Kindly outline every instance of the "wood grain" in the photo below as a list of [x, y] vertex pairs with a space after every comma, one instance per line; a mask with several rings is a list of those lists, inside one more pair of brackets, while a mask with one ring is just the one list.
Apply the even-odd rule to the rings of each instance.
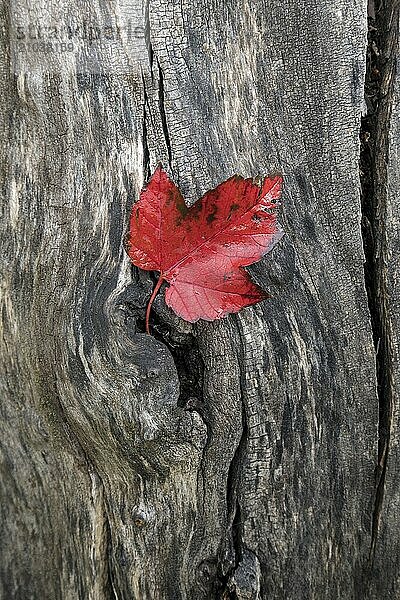
[[[35, 63], [35, 56], [18, 55], [17, 73], [12, 58], [13, 35], [3, 38], [0, 81], [3, 103], [2, 187], [4, 191], [1, 364], [2, 375], [1, 432], [1, 598], [159, 600], [222, 598], [296, 600], [380, 597], [372, 588], [395, 591], [399, 567], [393, 558], [384, 589], [369, 562], [376, 503], [375, 471], [378, 459], [379, 415], [375, 352], [364, 275], [359, 169], [359, 134], [366, 60], [367, 13], [363, 1], [301, 2], [150, 0], [113, 5], [67, 0], [62, 10], [78, 24], [94, 14], [102, 23], [139, 23], [134, 42], [103, 59], [86, 74], [72, 56], [55, 55], [51, 66]], [[247, 177], [282, 170], [285, 183], [281, 219], [286, 235], [272, 253], [249, 270], [255, 281], [273, 294], [270, 300], [215, 323], [186, 324], [170, 312], [159, 294], [154, 304], [152, 337], [143, 334], [144, 311], [154, 280], [131, 266], [122, 245], [130, 210], [146, 179], [160, 160], [190, 202], [236, 172]], [[378, 553], [384, 562], [397, 521], [396, 501], [382, 510]], [[396, 129], [393, 132], [390, 172], [392, 206], [397, 202]], [[17, 7], [3, 3], [5, 30], [12, 32], [15, 16], [27, 12], [22, 0]], [[398, 332], [395, 258], [389, 300], [393, 329]], [[396, 208], [388, 216], [391, 256], [396, 257]], [[40, 1], [34, 11], [58, 15], [59, 0]], [[388, 480], [388, 504], [396, 497], [395, 465]], [[398, 460], [395, 432], [391, 442], [391, 464]], [[363, 586], [365, 572], [374, 580], [369, 592]]]
[[372, 209], [370, 213], [373, 236], [371, 270], [373, 276], [371, 281], [375, 299], [371, 311], [376, 340], [378, 387], [380, 403], [379, 452], [377, 470], [377, 489], [374, 514], [370, 563], [366, 578], [367, 590], [366, 595], [370, 598], [397, 597], [400, 578], [399, 566], [400, 550], [396, 533], [399, 502], [398, 478], [399, 468], [398, 416], [399, 412], [399, 293], [398, 273], [399, 231], [399, 200], [398, 196], [399, 176], [399, 79], [398, 68], [399, 14], [400, 6], [398, 2], [383, 2], [375, 14], [378, 34], [376, 38], [380, 49], [377, 56], [372, 61], [379, 74], [379, 87], [376, 94], [375, 111], [370, 110], [373, 121], [371, 145], [375, 159], [372, 166], [373, 180], [370, 197]]

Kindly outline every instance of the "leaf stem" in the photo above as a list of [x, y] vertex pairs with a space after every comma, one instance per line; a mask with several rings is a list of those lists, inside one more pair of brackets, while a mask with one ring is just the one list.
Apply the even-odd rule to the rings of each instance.
[[150, 335], [149, 322], [149, 318], [152, 304], [163, 282], [164, 278], [164, 276], [162, 272], [161, 271], [159, 278], [148, 303], [146, 313], [146, 333]]

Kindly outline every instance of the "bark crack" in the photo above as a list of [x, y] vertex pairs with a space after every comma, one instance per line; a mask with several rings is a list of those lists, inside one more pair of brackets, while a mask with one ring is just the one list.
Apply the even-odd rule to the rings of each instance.
[[361, 182], [362, 228], [365, 259], [365, 278], [376, 356], [377, 384], [379, 403], [379, 428], [378, 455], [376, 471], [376, 485], [372, 523], [372, 532], [369, 562], [373, 561], [378, 536], [385, 489], [385, 480], [390, 443], [393, 397], [393, 353], [388, 301], [387, 263], [388, 255], [386, 226], [388, 206], [388, 175], [387, 171], [390, 125], [395, 76], [396, 59], [398, 40], [398, 3], [392, 0], [376, 1], [370, 0], [368, 7], [368, 39], [365, 89], [366, 113], [361, 120], [360, 178]]
[[224, 599], [236, 600], [237, 595], [232, 584], [234, 575], [242, 557], [242, 536], [243, 532], [241, 507], [239, 497], [239, 488], [242, 468], [245, 455], [247, 450], [248, 428], [243, 396], [242, 397], [242, 431], [241, 436], [230, 465], [227, 482], [227, 501], [228, 523], [228, 534], [231, 538], [228, 543], [232, 545], [234, 564], [231, 565], [225, 576], [224, 595]]
[[151, 74], [153, 78], [153, 72], [154, 52], [151, 41], [151, 34], [150, 11], [150, 0], [145, 0], [144, 11], [144, 35], [148, 56]]
[[[244, 387], [246, 367], [244, 352], [246, 341], [238, 321], [237, 328], [240, 340], [239, 349], [240, 377], [239, 382], [240, 386], [242, 409], [242, 427], [241, 436], [230, 465], [227, 484], [227, 496], [228, 526], [230, 531], [234, 562], [230, 569], [225, 576], [224, 600], [236, 600], [243, 597], [257, 597], [255, 589], [248, 590], [248, 572], [253, 569], [253, 564], [258, 563], [257, 557], [247, 549], [243, 537], [243, 517], [240, 499], [240, 488], [243, 469], [249, 450], [248, 406]], [[255, 576], [254, 583], [258, 587], [258, 581]], [[249, 560], [250, 554], [252, 558]]]
[[143, 160], [143, 170], [144, 180], [147, 181], [150, 177], [150, 154], [148, 144], [147, 118], [148, 102], [148, 96], [144, 76], [142, 71], [143, 95], [143, 108], [142, 131]]
[[165, 98], [164, 79], [164, 75], [159, 62], [158, 57], [157, 59], [159, 82], [158, 89], [159, 107], [160, 113], [163, 132], [167, 149], [168, 157], [168, 161], [170, 169], [172, 168], [172, 152], [169, 131], [167, 121], [165, 106]]

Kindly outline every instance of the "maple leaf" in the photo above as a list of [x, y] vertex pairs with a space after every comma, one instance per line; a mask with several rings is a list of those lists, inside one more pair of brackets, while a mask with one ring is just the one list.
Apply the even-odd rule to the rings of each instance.
[[160, 276], [149, 301], [146, 313], [146, 331], [149, 332], [149, 316], [152, 303], [163, 282], [169, 283], [165, 296], [166, 304], [187, 321], [194, 322], [201, 318], [210, 321], [238, 311], [242, 308], [256, 303], [268, 297], [264, 290], [252, 282], [247, 272], [241, 268], [257, 261], [273, 247], [283, 234], [276, 220], [276, 206], [281, 192], [282, 178], [279, 174], [267, 177], [259, 187], [251, 180], [236, 175], [209, 191], [191, 207], [187, 207], [179, 190], [160, 165], [142, 191], [138, 202], [133, 206], [128, 237], [128, 253], [133, 263], [142, 269], [160, 272]]

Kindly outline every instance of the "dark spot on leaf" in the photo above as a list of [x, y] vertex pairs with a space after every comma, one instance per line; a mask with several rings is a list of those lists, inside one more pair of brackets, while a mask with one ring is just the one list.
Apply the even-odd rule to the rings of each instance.
[[211, 211], [208, 215], [206, 219], [207, 223], [210, 224], [216, 219], [216, 215], [218, 210], [217, 204], [213, 205]]
[[192, 206], [190, 210], [190, 214], [194, 219], [198, 220], [199, 218], [199, 216], [202, 210], [202, 200], [203, 199], [199, 200]]
[[176, 206], [182, 217], [183, 218], [185, 218], [188, 212], [188, 208], [185, 203], [181, 195], [177, 199]]
[[186, 218], [185, 217], [188, 211], [188, 209], [185, 203], [181, 194], [175, 189], [169, 189], [166, 193], [167, 198], [166, 199], [166, 206], [170, 206], [174, 203], [182, 218]]
[[174, 201], [175, 195], [175, 193], [173, 189], [167, 189], [165, 193], [166, 195], [166, 206], [167, 206], [171, 205]]

